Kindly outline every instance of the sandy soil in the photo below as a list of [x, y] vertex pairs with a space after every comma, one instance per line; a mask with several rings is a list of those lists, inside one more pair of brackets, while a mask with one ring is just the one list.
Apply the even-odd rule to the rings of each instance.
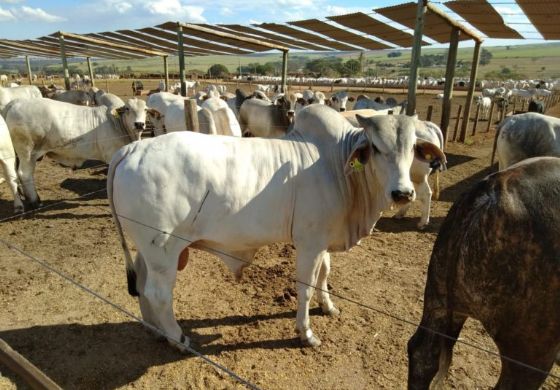
[[[466, 145], [450, 143], [448, 148], [449, 170], [442, 175], [441, 199], [433, 204], [431, 225], [423, 232], [415, 230], [420, 211], [414, 206], [409, 217], [398, 221], [390, 218], [391, 212], [378, 223], [378, 231], [349, 252], [333, 254], [330, 284], [334, 294], [363, 303], [365, 307], [341, 298], [333, 298], [342, 314], [335, 318], [322, 316], [314, 302], [311, 323], [324, 344], [316, 349], [301, 349], [294, 330], [296, 304], [293, 298], [295, 250], [289, 245], [280, 243], [263, 248], [241, 282], [237, 283], [219, 259], [195, 250], [185, 270], [179, 273], [174, 298], [176, 316], [197, 350], [260, 387], [270, 389], [393, 389], [406, 387], [407, 371], [406, 344], [420, 318], [427, 264], [438, 229], [454, 199], [471, 185], [492, 171], [489, 164], [493, 133], [482, 132]], [[89, 389], [139, 388], [200, 389], [242, 388], [229, 377], [198, 358], [180, 354], [163, 342], [158, 342], [135, 321], [0, 243], [0, 337], [25, 356], [64, 388]], [[29, 216], [0, 223], [0, 238], [48, 263], [65, 274], [134, 314], [139, 315], [138, 302], [127, 294], [123, 259], [104, 192], [76, 199], [80, 196], [105, 187], [105, 169], [93, 167], [72, 172], [45, 158], [38, 166], [36, 180], [43, 202], [52, 207]], [[500, 367], [498, 357], [458, 343], [446, 387], [463, 389], [490, 388], [495, 384]], [[461, 335], [462, 339], [494, 352], [496, 348], [478, 322], [469, 319]], [[0, 364], [0, 389], [27, 388], [21, 380]], [[10, 216], [12, 206], [6, 185], [0, 187], [0, 219]], [[121, 95], [130, 94], [128, 83], [120, 82], [110, 86]], [[419, 104], [420, 116], [435, 99], [421, 98]], [[558, 389], [560, 381], [549, 377], [544, 389]], [[560, 375], [559, 367], [554, 367], [554, 375]], [[439, 110], [434, 110], [434, 119], [438, 120]]]

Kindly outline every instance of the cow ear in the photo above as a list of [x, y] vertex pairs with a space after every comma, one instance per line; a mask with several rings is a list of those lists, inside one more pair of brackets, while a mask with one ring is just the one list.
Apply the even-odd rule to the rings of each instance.
[[157, 119], [161, 119], [163, 116], [158, 110], [151, 108], [149, 108], [146, 110], [148, 114]]
[[355, 101], [355, 98], [351, 96], [348, 98], [348, 101], [353, 102]]
[[442, 150], [439, 147], [432, 143], [421, 139], [417, 139], [415, 146], [415, 158], [421, 161], [428, 163], [432, 169], [446, 170], [446, 162], [446, 157]]
[[372, 148], [371, 143], [367, 137], [366, 132], [362, 130], [359, 136], [356, 140], [354, 144], [351, 152], [346, 161], [345, 167], [344, 169], [345, 175], [349, 175], [355, 172], [359, 172], [364, 170], [364, 166], [369, 160], [371, 156]]

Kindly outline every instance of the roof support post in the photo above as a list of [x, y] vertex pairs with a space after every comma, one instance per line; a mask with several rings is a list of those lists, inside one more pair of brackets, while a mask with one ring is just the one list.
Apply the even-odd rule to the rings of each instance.
[[178, 35], [178, 45], [179, 67], [179, 75], [181, 87], [181, 96], [186, 97], [187, 93], [186, 86], [185, 69], [184, 46], [184, 41], [183, 30], [182, 25], [178, 23], [177, 31]]
[[29, 85], [32, 85], [32, 78], [30, 62], [29, 57], [28, 55], [25, 56], [26, 62], [28, 75]]
[[91, 87], [95, 87], [94, 73], [93, 70], [91, 62], [91, 58], [89, 56], [87, 57], [86, 58], [88, 67], [89, 75], [90, 79]]
[[407, 105], [406, 114], [409, 115], [414, 115], [416, 108], [416, 97], [418, 73], [418, 69], [420, 61], [421, 50], [425, 15], [427, 11], [427, 0], [418, 0], [415, 30], [414, 33], [414, 39], [411, 56], [411, 62], [409, 79]]
[[165, 92], [168, 92], [169, 90], [169, 81], [168, 62], [168, 56], [166, 55], [167, 56], [163, 56], [164, 75], [165, 79]]
[[469, 120], [472, 102], [476, 83], [481, 47], [481, 42], [476, 40], [475, 44], [471, 69], [468, 92], [465, 107], [465, 111], [463, 116], [463, 120], [459, 140], [461, 142], [465, 142]]
[[286, 50], [282, 52], [282, 70], [281, 83], [282, 93], [287, 93], [287, 85], [288, 65], [288, 50]]
[[66, 90], [70, 90], [70, 80], [67, 61], [65, 51], [64, 37], [65, 36], [61, 35], [59, 36], [60, 52], [62, 61], [63, 69], [63, 74], [65, 85]]
[[448, 53], [447, 66], [445, 77], [444, 95], [442, 105], [441, 129], [443, 134], [443, 140], [445, 146], [447, 144], [451, 107], [451, 101], [453, 93], [454, 78], [457, 59], [458, 42], [460, 33], [459, 29], [456, 27], [452, 27], [450, 39], [450, 44]]

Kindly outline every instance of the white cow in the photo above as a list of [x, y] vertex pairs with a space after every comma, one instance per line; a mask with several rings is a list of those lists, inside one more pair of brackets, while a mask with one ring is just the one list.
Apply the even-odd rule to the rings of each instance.
[[33, 177], [36, 161], [45, 155], [66, 166], [79, 167], [87, 160], [100, 160], [108, 163], [115, 152], [121, 147], [132, 141], [139, 139], [145, 125], [146, 105], [144, 101], [136, 99], [129, 99], [124, 107], [111, 110], [106, 107], [92, 107], [78, 106], [45, 98], [31, 100], [19, 99], [10, 104], [6, 113], [6, 119], [16, 153], [20, 161], [18, 172], [27, 202], [34, 208], [39, 207], [40, 201], [36, 191]]
[[[446, 161], [442, 161], [439, 165], [431, 164], [415, 158], [411, 166], [410, 175], [417, 195], [417, 199], [421, 204], [421, 218], [417, 225], [418, 229], [423, 229], [429, 224], [430, 216], [431, 202], [432, 198], [436, 200], [439, 198], [439, 171], [445, 168]], [[437, 146], [443, 151], [443, 135], [441, 129], [435, 124], [431, 122], [418, 120], [415, 134], [417, 138], [430, 142]], [[348, 111], [341, 113], [353, 126], [359, 127], [357, 115], [367, 118], [375, 116], [388, 115], [388, 110], [377, 111], [370, 109]], [[394, 217], [399, 219], [405, 216], [410, 207], [411, 202], [398, 210]], [[429, 177], [433, 170], [435, 172], [434, 189], [433, 194], [429, 184]]]
[[21, 98], [25, 99], [30, 98], [42, 98], [42, 95], [39, 89], [35, 86], [20, 86], [13, 88], [4, 88], [0, 87], [0, 114], [2, 114], [6, 106], [13, 100]]
[[271, 138], [277, 138], [285, 135], [294, 118], [293, 114], [290, 110], [290, 103], [283, 95], [274, 103], [258, 99], [248, 99], [243, 102], [239, 111], [239, 121], [243, 135], [250, 135], [258, 137]]
[[[8, 128], [4, 118], [0, 115], [0, 164], [3, 170], [3, 177], [8, 184], [14, 198], [14, 213], [22, 212], [24, 209], [23, 203], [18, 192], [18, 180], [16, 170], [16, 157]], [[4, 180], [0, 180], [1, 184]]]
[[332, 95], [330, 99], [326, 101], [326, 104], [335, 110], [335, 111], [342, 112], [347, 110], [347, 105], [348, 101], [353, 102], [355, 98], [349, 97], [347, 91], [338, 91]]
[[93, 94], [93, 99], [94, 103], [98, 106], [105, 106], [111, 109], [115, 109], [121, 107], [125, 105], [124, 101], [118, 96], [111, 93], [106, 92], [100, 89], [89, 92]]
[[488, 119], [489, 112], [491, 105], [492, 101], [490, 97], [477, 96], [476, 101], [476, 105], [480, 106], [480, 110], [481, 118], [484, 119]]
[[[413, 200], [415, 195], [409, 172], [415, 153], [426, 157], [443, 158], [443, 154], [435, 145], [416, 139], [415, 131], [418, 121], [407, 116], [384, 116], [358, 119], [365, 130], [355, 129], [338, 114], [322, 105], [311, 105], [300, 112], [293, 131], [283, 139], [215, 137], [190, 132], [176, 133], [135, 143], [123, 148], [114, 156], [109, 169], [107, 184], [109, 202], [125, 254], [130, 294], [138, 295], [144, 320], [162, 329], [170, 340], [179, 340], [185, 345], [189, 344], [174, 316], [172, 298], [177, 271], [186, 265], [189, 247], [204, 250], [221, 258], [239, 279], [260, 246], [278, 242], [292, 242], [297, 249], [296, 272], [298, 299], [296, 327], [305, 346], [318, 346], [320, 342], [311, 329], [309, 314], [310, 300], [317, 285], [318, 300], [323, 312], [331, 315], [339, 313], [329, 297], [327, 282], [330, 265], [330, 252], [348, 250], [370, 233], [382, 212], [394, 203], [402, 205]], [[125, 231], [139, 251], [134, 265], [124, 237]], [[165, 191], [155, 183], [166, 183]]]
[[209, 110], [212, 114], [216, 126], [217, 134], [241, 137], [242, 133], [240, 125], [235, 114], [224, 100], [218, 97], [212, 97], [207, 99], [202, 103], [201, 108]]
[[499, 167], [500, 171], [522, 160], [533, 157], [544, 156], [551, 156], [560, 157], [560, 119], [532, 112], [508, 117], [498, 127], [497, 152]]
[[[185, 98], [166, 92], [161, 92], [150, 95], [147, 100], [147, 106], [155, 110], [147, 112], [149, 120], [154, 126], [154, 133], [156, 136], [171, 132], [188, 130], [186, 125], [184, 104]], [[199, 132], [206, 134], [219, 134], [212, 113], [207, 110], [197, 105], [199, 128]]]
[[397, 115], [404, 112], [404, 109], [406, 105], [406, 102], [402, 102], [400, 105], [396, 105], [396, 100], [392, 98], [387, 99], [386, 103], [382, 103], [370, 98], [365, 95], [361, 95], [356, 98], [356, 102], [354, 105], [353, 110], [368, 109], [373, 109], [377, 111], [384, 110], [392, 110], [393, 114]]

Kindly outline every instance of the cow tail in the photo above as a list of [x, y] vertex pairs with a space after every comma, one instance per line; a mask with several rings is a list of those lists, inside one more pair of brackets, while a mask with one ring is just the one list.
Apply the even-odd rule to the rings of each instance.
[[126, 241], [122, 228], [113, 200], [113, 183], [116, 169], [119, 164], [130, 152], [130, 147], [126, 146], [118, 151], [113, 157], [109, 167], [107, 179], [107, 195], [113, 219], [116, 226], [121, 244], [125, 257], [127, 279], [128, 291], [131, 296], [139, 296], [136, 285], [137, 276], [134, 267], [131, 254]]
[[440, 182], [439, 177], [440, 173], [439, 169], [437, 169], [434, 175], [434, 189], [432, 195], [432, 200], [439, 200], [440, 192]]

